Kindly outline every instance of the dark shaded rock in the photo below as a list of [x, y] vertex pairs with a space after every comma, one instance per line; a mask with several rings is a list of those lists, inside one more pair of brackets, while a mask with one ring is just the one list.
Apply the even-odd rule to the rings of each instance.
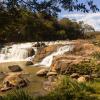
[[79, 78], [79, 74], [77, 73], [72, 73], [74, 74], [70, 75], [71, 78], [75, 78], [75, 79]]
[[29, 48], [28, 51], [28, 57], [35, 55], [35, 52], [33, 48]]
[[33, 46], [36, 47], [45, 47], [46, 46], [44, 42], [38, 42]]
[[29, 61], [27, 61], [25, 65], [28, 66], [29, 65], [33, 65], [33, 62]]
[[88, 81], [92, 79], [92, 76], [88, 75], [84, 75], [84, 76], [87, 82]]
[[1, 87], [1, 92], [5, 92], [12, 89], [11, 87], [3, 87], [2, 89]]
[[18, 65], [14, 65], [12, 66], [8, 66], [8, 69], [12, 72], [18, 72], [22, 71], [21, 67]]

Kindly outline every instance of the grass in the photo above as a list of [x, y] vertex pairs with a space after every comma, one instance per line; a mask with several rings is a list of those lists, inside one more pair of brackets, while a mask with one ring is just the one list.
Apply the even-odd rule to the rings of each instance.
[[0, 100], [98, 100], [98, 98], [96, 98], [93, 94], [97, 93], [96, 92], [94, 88], [93, 89], [92, 84], [90, 87], [90, 84], [84, 84], [82, 83], [80, 84], [73, 80], [68, 78], [69, 77], [63, 76], [61, 76], [60, 80], [58, 82], [57, 86], [54, 91], [52, 91], [48, 94], [44, 96], [41, 96], [35, 97], [31, 95], [30, 97], [29, 93], [22, 90], [18, 90], [11, 93], [5, 96], [1, 97], [1, 99]]
[[92, 55], [92, 57], [98, 60], [100, 60], [100, 52], [94, 52]]

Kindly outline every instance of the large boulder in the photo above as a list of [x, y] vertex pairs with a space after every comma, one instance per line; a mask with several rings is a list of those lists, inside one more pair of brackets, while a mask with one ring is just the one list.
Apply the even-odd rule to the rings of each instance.
[[55, 51], [56, 51], [57, 47], [56, 45], [49, 45], [51, 46], [43, 47], [39, 48], [36, 55], [35, 55], [33, 63], [37, 62], [41, 62], [41, 60]]
[[47, 72], [48, 74], [48, 69], [43, 69], [39, 70], [36, 74], [38, 76], [46, 76]]
[[18, 72], [22, 71], [22, 68], [18, 65], [11, 65], [13, 66], [8, 66], [8, 69], [12, 72]]
[[15, 88], [19, 88], [24, 87], [28, 85], [28, 81], [22, 77], [22, 73], [18, 72], [15, 73], [11, 72], [13, 73], [8, 73], [8, 76], [5, 77], [3, 81], [3, 85], [1, 89], [2, 92]]
[[72, 56], [71, 56], [67, 55], [69, 56], [63, 55], [61, 56], [54, 57], [52, 64], [50, 68], [50, 71], [56, 71], [57, 73], [64, 74], [70, 74], [75, 73], [75, 68], [74, 70], [73, 65], [80, 63], [83, 59], [81, 58], [83, 57], [77, 56], [78, 57]]
[[28, 57], [35, 55], [35, 52], [33, 48], [28, 48]]

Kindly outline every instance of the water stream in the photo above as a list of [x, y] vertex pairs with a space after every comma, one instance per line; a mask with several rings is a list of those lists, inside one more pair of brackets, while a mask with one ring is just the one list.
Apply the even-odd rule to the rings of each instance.
[[67, 45], [63, 46], [57, 49], [57, 51], [48, 56], [43, 59], [40, 63], [34, 65], [39, 65], [43, 66], [50, 67], [51, 63], [52, 65], [53, 57], [55, 56], [64, 54], [65, 52], [72, 51], [73, 47], [73, 45]]
[[30, 60], [29, 53], [31, 49], [37, 50], [33, 47], [33, 43], [22, 43], [20, 44], [14, 44], [9, 46], [5, 46], [0, 49], [0, 64], [2, 62], [6, 62], [17, 61], [21, 61], [28, 60], [28, 57]]

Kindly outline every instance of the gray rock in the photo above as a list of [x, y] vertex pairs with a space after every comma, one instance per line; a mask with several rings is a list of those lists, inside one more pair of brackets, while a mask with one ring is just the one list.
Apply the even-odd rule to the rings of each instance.
[[18, 65], [14, 65], [12, 66], [8, 66], [8, 69], [12, 72], [18, 72], [22, 71], [21, 67]]
[[79, 74], [77, 73], [72, 73], [74, 74], [70, 75], [71, 78], [75, 78], [75, 79], [79, 78]]
[[29, 65], [33, 65], [33, 62], [31, 61], [27, 61], [25, 65], [28, 66]]

